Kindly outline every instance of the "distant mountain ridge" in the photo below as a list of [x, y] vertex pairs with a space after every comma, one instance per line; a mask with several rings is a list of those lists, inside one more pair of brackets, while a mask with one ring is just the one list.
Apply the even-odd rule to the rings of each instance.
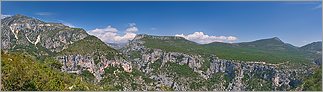
[[[212, 90], [223, 91], [230, 91], [259, 90], [272, 91], [289, 90], [294, 91], [319, 89], [317, 88], [303, 88], [303, 80], [310, 76], [315, 75], [305, 83], [307, 87], [312, 85], [307, 83], [316, 82], [319, 74], [311, 72], [322, 62], [321, 53], [317, 53], [322, 48], [321, 42], [317, 42], [306, 45], [302, 47], [296, 47], [290, 44], [285, 43], [276, 37], [267, 39], [262, 39], [250, 42], [236, 43], [227, 43], [215, 42], [207, 44], [199, 44], [181, 37], [173, 36], [157, 36], [145, 34], [139, 34], [132, 40], [125, 44], [117, 44], [105, 43], [98, 38], [89, 34], [84, 30], [80, 28], [74, 28], [66, 26], [60, 23], [49, 23], [36, 19], [22, 15], [16, 15], [1, 19], [1, 48], [2, 60], [6, 60], [2, 67], [6, 71], [1, 71], [2, 75], [2, 89], [7, 90], [78, 90], [132, 91], [147, 91], [151, 90], [162, 91], [208, 91]], [[321, 87], [316, 84], [315, 87]]]
[[237, 43], [242, 46], [252, 47], [260, 49], [269, 50], [278, 50], [291, 49], [289, 50], [297, 49], [297, 47], [287, 43], [285, 43], [278, 38], [279, 37], [273, 37], [275, 38], [263, 39], [250, 42]]
[[322, 52], [322, 41], [317, 41], [319, 42], [314, 42], [303, 46], [301, 47], [300, 48], [300, 49], [308, 51], [313, 51]]
[[[279, 38], [275, 37], [271, 38], [258, 40], [250, 42], [234, 43], [227, 43], [215, 42], [207, 44], [198, 44], [180, 37], [176, 37], [176, 39], [173, 38], [175, 37], [169, 36], [164, 36], [142, 35], [138, 35], [138, 36], [133, 39], [141, 39], [146, 42], [145, 43], [145, 47], [146, 46], [150, 48], [157, 48], [168, 51], [179, 52], [189, 53], [196, 54], [214, 54], [220, 57], [221, 58], [239, 60], [239, 58], [246, 61], [266, 61], [273, 62], [269, 60], [274, 59], [274, 63], [276, 60], [281, 62], [284, 61], [291, 61], [289, 60], [296, 61], [302, 61], [300, 62], [309, 61], [305, 58], [309, 56], [308, 55], [302, 53], [306, 53], [308, 52], [301, 51], [300, 48], [287, 43], [282, 42]], [[268, 56], [272, 56], [271, 59], [268, 58]], [[172, 38], [174, 39], [169, 39]]]

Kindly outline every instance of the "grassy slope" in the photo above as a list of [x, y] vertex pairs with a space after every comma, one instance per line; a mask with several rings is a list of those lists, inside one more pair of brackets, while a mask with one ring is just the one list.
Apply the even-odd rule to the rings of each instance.
[[[58, 90], [56, 91], [62, 90], [99, 90], [98, 86], [93, 85], [82, 81], [81, 77], [74, 75], [63, 73], [56, 69], [43, 63], [41, 63], [33, 59], [32, 58], [31, 56], [24, 54], [13, 53], [9, 54], [2, 53], [1, 58], [1, 66], [2, 72], [1, 70], [2, 75], [1, 76], [2, 90], [34, 90], [32, 91], [41, 90], [45, 91], [54, 90]], [[68, 87], [70, 87], [73, 86], [71, 89]]]
[[[272, 63], [280, 63], [288, 61], [297, 63], [309, 61], [304, 57], [311, 55], [311, 54], [308, 55], [304, 52], [297, 51], [292, 48], [293, 47], [289, 48], [288, 45], [278, 46], [276, 47], [272, 46], [273, 48], [262, 46], [264, 47], [257, 47], [245, 46], [237, 44], [219, 43], [204, 44], [204, 45], [199, 44], [183, 39], [185, 38], [179, 39], [175, 39], [172, 36], [173, 39], [169, 40], [154, 39], [154, 38], [149, 37], [145, 37], [141, 40], [145, 41], [145, 46], [149, 48], [156, 48], [164, 50], [170, 52], [180, 52], [190, 54], [199, 54], [206, 57], [213, 54], [217, 55], [219, 58], [226, 59], [236, 60], [249, 61], [262, 61]], [[257, 42], [252, 44], [256, 45], [261, 45], [266, 43], [264, 42]], [[278, 44], [274, 42], [273, 42], [273, 44]]]
[[87, 36], [87, 37], [72, 44], [68, 46], [68, 48], [63, 50], [63, 51], [58, 54], [61, 55], [74, 55], [78, 54], [83, 55], [92, 55], [99, 56], [103, 55], [108, 57], [108, 59], [113, 59], [115, 55], [116, 56], [118, 55], [118, 51], [108, 46], [103, 42], [101, 40], [94, 36]]
[[279, 63], [286, 62], [288, 61], [297, 63], [309, 61], [305, 58], [306, 54], [303, 52], [287, 49], [275, 50], [268, 48], [269, 49], [263, 48], [254, 47], [246, 46], [239, 46], [241, 45], [235, 46], [230, 44], [224, 45], [219, 44], [217, 45], [211, 44], [213, 45], [206, 45], [208, 49], [213, 50], [218, 57], [226, 59], [240, 60], [247, 61], [260, 61], [272, 63]]
[[82, 54], [82, 55], [91, 53], [96, 51], [100, 51], [100, 52], [109, 54], [114, 55], [118, 52], [116, 50], [112, 48], [107, 46], [106, 44], [96, 37], [94, 36], [89, 36], [72, 44], [68, 46], [68, 48], [63, 50], [61, 53], [68, 54]]
[[316, 42], [314, 42], [301, 47], [302, 50], [317, 51], [322, 51], [322, 42], [320, 41]]
[[303, 87], [304, 87], [303, 91], [321, 91], [322, 89], [322, 67], [317, 68], [314, 72], [314, 74], [308, 77], [304, 80], [304, 84]]

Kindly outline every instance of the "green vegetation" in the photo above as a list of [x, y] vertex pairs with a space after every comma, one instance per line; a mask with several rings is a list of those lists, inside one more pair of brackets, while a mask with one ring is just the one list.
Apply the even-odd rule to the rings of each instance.
[[197, 77], [198, 75], [197, 73], [192, 70], [194, 69], [192, 69], [187, 65], [182, 65], [174, 63], [168, 62], [164, 65], [168, 68], [166, 69], [169, 69], [169, 72], [172, 72], [177, 74], [182, 77]]
[[208, 68], [209, 68], [211, 64], [211, 60], [209, 59], [203, 58], [204, 61], [201, 67], [201, 70], [206, 72]]
[[[159, 84], [162, 91], [173, 91], [173, 88], [157, 81], [148, 77], [157, 76], [162, 79], [161, 82], [166, 82], [164, 78], [169, 81], [173, 81], [181, 87], [184, 86], [191, 90], [201, 90], [228, 89], [230, 82], [234, 82], [233, 80], [237, 73], [236, 67], [245, 70], [245, 65], [231, 68], [231, 65], [226, 65], [226, 73], [216, 73], [211, 75], [209, 79], [205, 79], [186, 64], [180, 65], [177, 61], [182, 61], [184, 56], [182, 55], [176, 57], [176, 62], [168, 62], [162, 67], [162, 57], [153, 63], [149, 63], [149, 66], [137, 67], [145, 63], [135, 61], [131, 62], [133, 66], [132, 72], [125, 72], [121, 66], [110, 66], [106, 68], [102, 76], [102, 80], [98, 82], [95, 76], [88, 70], [83, 71], [79, 74], [70, 74], [60, 71], [63, 65], [53, 57], [60, 55], [75, 55], [79, 54], [84, 56], [88, 56], [94, 60], [95, 65], [94, 70], [100, 69], [103, 64], [101, 63], [102, 57], [106, 57], [107, 59], [124, 58], [118, 51], [108, 46], [97, 37], [88, 35], [86, 31], [80, 28], [76, 28], [64, 27], [63, 29], [53, 30], [55, 26], [43, 27], [45, 31], [37, 31], [37, 33], [29, 33], [36, 30], [25, 28], [19, 31], [26, 31], [17, 35], [19, 40], [14, 38], [14, 35], [10, 34], [10, 48], [7, 53], [1, 52], [1, 89], [5, 91], [71, 91], [75, 90], [80, 91], [91, 90], [89, 91], [106, 90], [112, 91], [131, 90], [154, 90]], [[317, 59], [322, 56], [316, 52], [322, 50], [322, 43], [318, 42], [307, 45], [300, 48], [284, 43], [277, 38], [259, 40], [251, 42], [230, 44], [228, 43], [220, 43], [216, 42], [208, 44], [198, 44], [180, 37], [166, 36], [147, 36], [141, 40], [145, 41], [144, 46], [150, 48], [154, 48], [161, 49], [168, 52], [178, 52], [193, 55], [200, 55], [203, 60], [200, 70], [205, 72], [211, 66], [210, 58], [214, 55], [222, 59], [238, 60], [243, 61], [262, 61], [272, 63], [283, 63], [287, 61], [292, 61], [289, 65], [275, 68], [280, 69], [296, 70], [288, 68], [294, 65], [290, 64], [295, 63], [305, 66], [296, 69], [307, 68], [311, 65], [306, 65], [310, 59]], [[263, 69], [256, 69], [257, 67], [246, 65], [247, 68], [254, 68], [250, 76], [246, 73], [242, 80], [245, 90], [273, 90], [272, 77], [276, 71], [263, 71]], [[293, 83], [294, 79], [289, 83], [290, 87], [285, 85], [274, 90], [296, 90], [301, 87], [305, 91], [322, 91], [322, 72], [320, 67], [312, 75], [305, 77], [303, 81], [296, 79], [297, 81]], [[42, 46], [50, 41], [59, 41], [63, 37], [67, 36], [66, 42], [77, 41], [72, 43], [66, 49], [62, 44], [57, 47], [48, 49]], [[35, 45], [29, 42], [24, 35], [28, 31], [28, 36], [34, 40], [40, 33], [42, 38], [39, 44]], [[140, 51], [129, 51], [130, 57], [127, 61], [131, 61], [137, 58], [141, 58], [142, 54]], [[151, 67], [153, 71], [144, 73], [136, 68], [146, 69], [146, 67]], [[58, 53], [50, 51], [64, 48], [64, 50]], [[154, 49], [149, 49], [143, 53], [153, 53]], [[77, 69], [85, 68], [81, 64], [77, 64]], [[4, 27], [6, 31], [10, 32], [8, 27]], [[303, 75], [292, 76], [293, 77], [303, 77]], [[73, 62], [68, 62], [68, 66], [72, 65]], [[83, 39], [79, 39], [83, 36], [88, 36]], [[9, 25], [16, 21], [10, 20], [11, 21]], [[267, 76], [266, 80], [263, 76]], [[29, 21], [22, 21], [27, 23]]]
[[215, 84], [224, 83], [222, 85], [226, 87], [228, 86], [230, 81], [228, 77], [227, 77], [225, 73], [217, 73], [213, 74], [208, 80], [205, 80], [207, 81], [203, 83], [207, 86], [208, 90], [212, 90]]
[[69, 48], [63, 50], [60, 54], [79, 54], [83, 55], [95, 52], [99, 52], [103, 54], [105, 53], [109, 55], [114, 56], [117, 54], [117, 51], [114, 49], [108, 46], [103, 42], [101, 40], [94, 36], [87, 36], [87, 37], [74, 43], [70, 45], [69, 44]]
[[115, 56], [117, 56], [121, 57], [122, 56], [118, 54], [118, 51], [108, 46], [103, 42], [101, 40], [94, 36], [87, 36], [87, 37], [74, 43], [70, 45], [69, 44], [69, 48], [65, 49], [59, 53], [57, 54], [62, 55], [74, 55], [78, 54], [83, 55], [92, 55], [96, 64], [99, 63], [100, 59], [99, 57], [104, 56], [109, 59], [114, 59]]
[[[104, 78], [100, 81], [99, 85], [103, 86], [103, 89], [110, 88], [111, 91], [122, 91], [124, 87], [136, 89], [139, 88], [141, 88], [143, 85], [142, 86], [140, 82], [137, 82], [142, 79], [144, 83], [151, 83], [156, 81], [154, 80], [149, 78], [142, 72], [136, 69], [133, 69], [131, 73], [125, 72], [122, 68], [118, 68], [121, 66], [117, 66], [115, 67], [111, 67], [105, 68]], [[113, 85], [111, 86], [104, 86], [106, 85]], [[131, 85], [128, 85], [129, 84]], [[114, 89], [111, 89], [112, 88]]]
[[161, 59], [159, 59], [157, 60], [153, 63], [150, 64], [150, 67], [155, 70], [154, 71], [158, 70], [161, 66], [162, 64], [162, 63]]
[[[196, 54], [197, 51], [199, 51], [200, 46], [195, 43], [187, 40], [186, 40], [183, 38], [176, 39], [175, 37], [166, 37], [170, 39], [166, 40], [163, 40], [155, 38], [149, 37], [145, 37], [141, 40], [145, 41], [145, 43], [144, 45], [149, 48], [156, 48], [164, 50], [170, 52], [182, 52], [190, 54]], [[161, 35], [160, 37], [162, 37]]]
[[36, 56], [34, 57], [38, 59], [37, 60], [43, 61], [45, 58], [51, 55], [52, 55], [56, 54], [43, 47], [39, 45], [36, 45], [36, 46], [33, 44], [29, 43], [28, 45], [21, 45], [17, 44], [12, 48], [8, 51], [13, 52], [27, 53], [34, 56]]
[[113, 71], [119, 70], [123, 70], [121, 68], [115, 67], [108, 67], [110, 68], [105, 68], [104, 70], [105, 74], [104, 72], [105, 76], [107, 74], [113, 74], [115, 72]]
[[157, 39], [159, 38], [166, 37], [162, 36], [155, 37], [149, 36], [142, 38], [142, 40], [146, 42], [145, 43], [144, 45], [149, 48], [156, 48], [161, 49], [168, 52], [180, 52], [188, 54], [196, 55], [197, 54], [201, 55], [204, 57], [208, 57], [211, 55], [218, 55], [216, 56], [222, 59], [238, 60], [245, 61], [260, 61], [272, 63], [280, 63], [284, 62], [291, 61], [295, 63], [306, 63], [309, 61], [307, 57], [313, 55], [306, 52], [300, 51], [296, 49], [297, 48], [285, 43], [284, 43], [279, 40], [274, 39], [276, 38], [271, 39], [267, 39], [255, 41], [254, 42], [234, 44], [224, 43], [220, 43], [216, 42], [208, 44], [198, 44], [187, 40], [183, 38], [169, 36], [168, 39]]
[[53, 37], [57, 34], [61, 32], [67, 32], [75, 34], [87, 34], [85, 30], [81, 28], [67, 28], [67, 29], [53, 30], [46, 30], [41, 33], [42, 34], [44, 34], [48, 36], [49, 37]]
[[200, 82], [194, 82], [190, 83], [190, 86], [189, 87], [194, 90], [198, 90], [199, 88], [204, 86], [204, 83]]
[[[222, 73], [218, 72], [219, 73], [212, 74], [209, 79], [205, 80], [206, 79], [200, 79], [199, 81], [195, 81], [191, 83], [190, 84], [190, 88], [193, 90], [202, 90], [201, 87], [205, 87], [207, 88], [206, 90], [210, 90], [217, 89], [223, 87], [228, 87], [229, 83], [233, 80], [231, 79], [230, 79], [226, 73]], [[206, 89], [202, 89], [204, 90]]]
[[141, 58], [141, 53], [138, 51], [133, 51], [129, 52], [130, 54], [130, 58], [132, 59]]
[[272, 81], [265, 80], [257, 77], [252, 77], [254, 78], [248, 78], [250, 79], [246, 82], [247, 86], [246, 84], [246, 90], [261, 91], [268, 91], [273, 90], [272, 87]]
[[82, 76], [82, 78], [83, 78], [87, 81], [93, 83], [94, 83], [94, 80], [96, 80], [94, 75], [90, 72], [88, 70], [84, 70], [84, 72], [83, 70], [80, 76]]
[[70, 75], [72, 74], [63, 73], [55, 69], [50, 68], [50, 66], [48, 66], [42, 63], [38, 62], [28, 55], [15, 53], [8, 54], [6, 53], [2, 53], [1, 58], [1, 74], [2, 90], [7, 90], [16, 91], [23, 90], [27, 91], [30, 90], [35, 91], [40, 90], [47, 91], [54, 90], [52, 91], [71, 90], [97, 90], [100, 88], [99, 87], [88, 83], [83, 81], [82, 80], [80, 76]]
[[213, 74], [209, 80], [209, 83], [212, 84], [219, 83], [225, 80], [223, 80], [224, 78], [224, 73], [215, 73], [217, 74]]
[[170, 87], [162, 85], [160, 89], [163, 91], [174, 91], [174, 89]]
[[316, 69], [313, 75], [310, 76], [304, 80], [303, 89], [303, 91], [322, 91], [322, 67], [320, 67]]
[[254, 74], [249, 76], [250, 75], [244, 74], [244, 77], [242, 79], [243, 83], [247, 85], [244, 86], [246, 86], [246, 90], [261, 91], [268, 91], [273, 90], [272, 81], [272, 79], [268, 78], [270, 79], [265, 79], [261, 76], [266, 75], [274, 75], [274, 72], [272, 71], [265, 70], [261, 71], [255, 71], [255, 73]]
[[131, 72], [131, 75], [135, 76], [133, 77], [137, 77], [141, 76], [143, 80], [147, 83], [151, 83], [156, 81], [152, 79], [151, 79], [142, 72], [136, 69], [132, 69], [134, 70]]
[[230, 44], [218, 43], [214, 43], [212, 44], [208, 44], [206, 48], [215, 50], [215, 54], [220, 58], [227, 59], [235, 60], [250, 61], [261, 61], [271, 63], [280, 63], [290, 61], [297, 63], [309, 61], [302, 55], [304, 55], [302, 52], [285, 50], [278, 50], [278, 51], [267, 49], [263, 49], [252, 47], [246, 46], [242, 46]]
[[322, 42], [320, 41], [318, 42], [314, 42], [301, 47], [302, 50], [311, 51], [322, 51]]
[[184, 57], [185, 56], [181, 55], [176, 57], [176, 61], [182, 61]]
[[50, 66], [50, 68], [55, 69], [59, 71], [60, 71], [60, 70], [63, 65], [63, 64], [59, 62], [53, 58], [49, 57], [48, 57], [44, 60], [44, 64], [48, 66]]

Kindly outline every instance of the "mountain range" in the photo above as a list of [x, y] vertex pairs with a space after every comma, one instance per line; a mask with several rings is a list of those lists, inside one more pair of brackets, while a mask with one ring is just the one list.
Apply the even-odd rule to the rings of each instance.
[[301, 47], [297, 47], [282, 41], [277, 37], [249, 42], [235, 43], [227, 43], [215, 42], [207, 44], [199, 44], [185, 39], [185, 38], [173, 36], [157, 36], [145, 34], [139, 34], [132, 40], [126, 44], [118, 44], [106, 43], [94, 36], [88, 34], [84, 29], [78, 28], [74, 28], [58, 23], [50, 23], [26, 16], [17, 14], [13, 16], [1, 19], [1, 61], [2, 61], [1, 76], [2, 90], [107, 90], [130, 91], [147, 91], [151, 90], [164, 91], [168, 90], [181, 91], [251, 91], [279, 91], [322, 90], [321, 86], [322, 82], [321, 76], [322, 48], [322, 42], [314, 42]]

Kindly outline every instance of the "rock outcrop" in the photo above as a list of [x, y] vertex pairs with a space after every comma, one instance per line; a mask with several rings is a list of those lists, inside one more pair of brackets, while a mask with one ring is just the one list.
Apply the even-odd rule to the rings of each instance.
[[[60, 23], [49, 23], [33, 18], [18, 14], [13, 16], [2, 19], [1, 24], [1, 30], [2, 34], [1, 38], [1, 49], [4, 51], [15, 51], [19, 50], [26, 51], [27, 53], [35, 55], [37, 57], [54, 57], [63, 64], [62, 71], [70, 73], [75, 73], [80, 74], [83, 70], [87, 70], [91, 72], [95, 76], [97, 81], [100, 81], [102, 77], [101, 75], [104, 73], [104, 69], [110, 66], [122, 67], [126, 72], [132, 72], [132, 67], [130, 63], [121, 58], [115, 57], [115, 59], [107, 58], [107, 55], [103, 56], [98, 56], [93, 54], [96, 50], [91, 51], [88, 55], [83, 55], [78, 52], [71, 54], [62, 53], [64, 54], [57, 54], [68, 48], [72, 44], [79, 41], [85, 39], [83, 38], [89, 37], [85, 30], [78, 28], [72, 28], [64, 25]], [[94, 57], [100, 58], [99, 63], [95, 63]], [[96, 43], [93, 45], [99, 45], [101, 44]], [[105, 46], [106, 46], [103, 42], [102, 45]]]
[[1, 24], [2, 35], [1, 38], [2, 38], [1, 45], [3, 50], [17, 49], [21, 46], [26, 46], [33, 45], [37, 46], [39, 45], [51, 51], [52, 52], [59, 52], [66, 48], [70, 44], [71, 44], [76, 41], [80, 40], [88, 36], [88, 35], [83, 29], [75, 28], [71, 28], [60, 23], [48, 23], [29, 17], [21, 15], [17, 15], [13, 16], [2, 19]]
[[[16, 15], [2, 19], [1, 32], [1, 49], [6, 52], [8, 51], [15, 52], [21, 51], [33, 55], [37, 58], [43, 59], [47, 57], [53, 57], [62, 64], [61, 71], [69, 73], [74, 73], [82, 75], [85, 71], [89, 71], [89, 75], [95, 76], [91, 81], [95, 81], [94, 83], [102, 86], [102, 88], [110, 88], [110, 84], [118, 89], [115, 90], [123, 90], [127, 91], [134, 90], [144, 91], [152, 90], [165, 91], [165, 90], [188, 91], [246, 91], [244, 90], [252, 91], [256, 90], [267, 91], [275, 90], [279, 91], [296, 90], [302, 90], [300, 86], [305, 78], [313, 73], [313, 68], [322, 63], [322, 58], [317, 56], [321, 55], [321, 52], [316, 50], [321, 44], [312, 44], [302, 48], [307, 49], [316, 49], [309, 54], [313, 54], [315, 64], [292, 64], [293, 60], [273, 64], [268, 62], [256, 61], [250, 61], [232, 60], [220, 58], [215, 54], [195, 53], [190, 53], [190, 51], [197, 51], [202, 48], [199, 44], [186, 40], [181, 37], [163, 36], [138, 35], [125, 46], [117, 46], [118, 50], [112, 48], [108, 45], [100, 40], [96, 37], [89, 35], [82, 29], [69, 27], [59, 23], [47, 23], [36, 19], [21, 15]], [[293, 50], [298, 50], [299, 48], [286, 44], [277, 38], [271, 38], [273, 39], [261, 40], [250, 43], [236, 44], [230, 48], [241, 46], [252, 47], [257, 46], [262, 50], [270, 46], [272, 50], [284, 50], [288, 49]], [[147, 38], [154, 41], [160, 40], [166, 42], [171, 42], [172, 44], [151, 44], [157, 46], [162, 45], [167, 48], [155, 48], [147, 46]], [[219, 44], [215, 43], [204, 46], [228, 46], [231, 44]], [[172, 46], [178, 42], [182, 42], [174, 51]], [[182, 49], [185, 45], [193, 45], [198, 48], [189, 47]], [[200, 52], [206, 51], [214, 48], [208, 48]], [[268, 45], [258, 44], [259, 41]], [[279, 48], [282, 43], [285, 48]], [[272, 46], [272, 41], [277, 44]]]
[[123, 59], [120, 59], [110, 60], [103, 56], [99, 57], [100, 59], [99, 63], [97, 64], [95, 63], [93, 59], [95, 57], [91, 56], [75, 55], [66, 55], [62, 56], [58, 56], [57, 59], [58, 60], [63, 64], [62, 69], [61, 67], [62, 71], [63, 71], [71, 73], [75, 73], [80, 74], [82, 71], [87, 70], [93, 74], [97, 80], [98, 83], [102, 78], [103, 73], [104, 75], [104, 69], [110, 67], [110, 66], [123, 68], [124, 71], [128, 72], [132, 72], [132, 68], [131, 63], [128, 62]]
[[[214, 75], [219, 74], [224, 74], [228, 79], [227, 85], [222, 85], [219, 87], [212, 87], [212, 90], [219, 90], [226, 91], [233, 90], [237, 91], [246, 90], [292, 90], [299, 85], [301, 80], [302, 76], [308, 75], [309, 70], [305, 68], [292, 68], [287, 66], [288, 62], [280, 64], [273, 64], [262, 62], [244, 61], [230, 60], [220, 59], [214, 55], [204, 58], [200, 55], [187, 54], [178, 52], [167, 52], [160, 49], [148, 48], [144, 46], [145, 41], [141, 40], [147, 35], [140, 35], [133, 39], [123, 50], [123, 53], [127, 54], [129, 58], [133, 59], [133, 63], [138, 65], [134, 68], [137, 68], [146, 74], [150, 76], [151, 79], [157, 80], [157, 89], [163, 85], [170, 87], [175, 90], [209, 90], [205, 86], [207, 85], [202, 85], [197, 89], [192, 89], [192, 84], [195, 81], [188, 78], [187, 79], [181, 78], [178, 79], [183, 79], [186, 81], [181, 81], [175, 80], [180, 75], [173, 75], [172, 73], [162, 72], [167, 70], [162, 70], [156, 71], [156, 69], [164, 69], [165, 65], [170, 62], [175, 64], [188, 66], [194, 73], [198, 74], [197, 78], [201, 80], [209, 81]], [[132, 52], [140, 52], [140, 57], [132, 58]], [[152, 67], [156, 62], [162, 63], [156, 68]], [[219, 85], [222, 83], [217, 83], [213, 85]], [[203, 70], [202, 67], [208, 68]], [[252, 84], [256, 81], [256, 85]], [[168, 39], [167, 37], [161, 39]], [[158, 39], [156, 36], [154, 39]], [[261, 86], [257, 88], [257, 86]]]

